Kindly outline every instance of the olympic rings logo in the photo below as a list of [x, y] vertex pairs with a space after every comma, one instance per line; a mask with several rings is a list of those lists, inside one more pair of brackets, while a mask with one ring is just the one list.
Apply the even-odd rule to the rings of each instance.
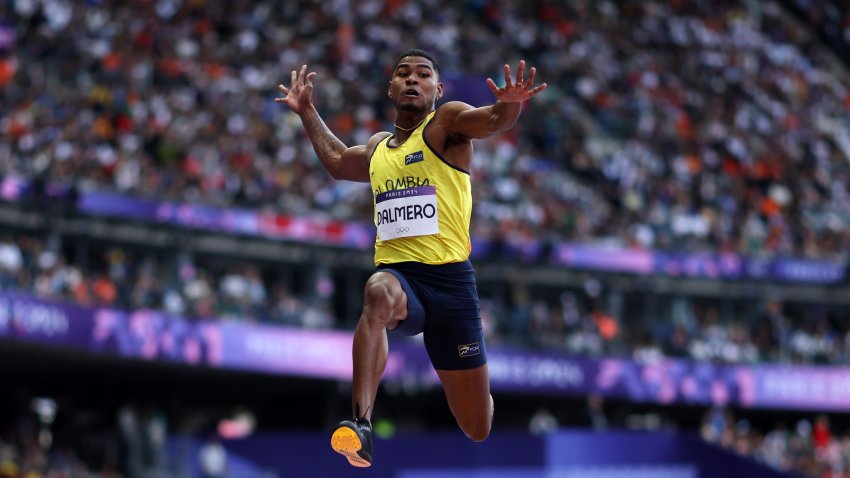
[[409, 231], [409, 227], [400, 227], [396, 228], [396, 234], [401, 234], [408, 233]]

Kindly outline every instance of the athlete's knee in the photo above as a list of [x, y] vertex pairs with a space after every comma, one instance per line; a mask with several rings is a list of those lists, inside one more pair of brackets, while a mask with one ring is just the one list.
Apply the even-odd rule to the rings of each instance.
[[481, 442], [487, 439], [491, 431], [494, 408], [492, 396], [491, 395], [489, 407], [459, 421], [460, 426], [467, 437], [476, 442]]
[[478, 419], [470, 420], [465, 424], [461, 426], [466, 436], [474, 442], [482, 442], [488, 438], [491, 430], [491, 426], [492, 422], [489, 416], [485, 419]]
[[373, 275], [367, 282], [364, 289], [364, 317], [368, 320], [381, 322], [384, 326], [392, 317], [392, 312], [400, 300], [401, 291], [400, 287], [394, 287], [388, 278], [377, 275]]

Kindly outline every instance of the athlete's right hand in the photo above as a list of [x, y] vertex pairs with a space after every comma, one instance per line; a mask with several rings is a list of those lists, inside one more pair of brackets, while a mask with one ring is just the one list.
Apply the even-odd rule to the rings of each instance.
[[303, 65], [298, 73], [294, 69], [291, 74], [291, 85], [288, 89], [285, 85], [278, 85], [279, 90], [285, 95], [283, 98], [276, 98], [275, 102], [286, 104], [294, 112], [299, 114], [312, 104], [312, 96], [313, 88], [312, 79], [316, 76], [316, 72], [307, 73], [307, 65]]

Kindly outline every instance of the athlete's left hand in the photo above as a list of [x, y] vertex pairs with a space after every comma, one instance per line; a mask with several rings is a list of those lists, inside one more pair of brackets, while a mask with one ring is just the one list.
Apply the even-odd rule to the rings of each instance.
[[536, 73], [536, 68], [532, 67], [527, 79], [523, 78], [525, 67], [525, 61], [521, 59], [516, 77], [516, 83], [512, 82], [510, 67], [507, 63], [504, 67], [505, 86], [500, 89], [490, 77], [486, 81], [488, 86], [495, 96], [498, 101], [505, 103], [526, 101], [547, 87], [546, 83], [533, 87], [534, 78]]

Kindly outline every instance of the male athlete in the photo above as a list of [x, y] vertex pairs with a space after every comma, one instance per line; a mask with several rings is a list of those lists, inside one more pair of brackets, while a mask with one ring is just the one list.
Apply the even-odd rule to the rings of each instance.
[[462, 431], [473, 441], [484, 441], [490, 433], [493, 411], [474, 271], [468, 259], [471, 249], [469, 230], [472, 205], [470, 173], [473, 148], [471, 140], [485, 138], [512, 127], [520, 116], [522, 103], [547, 87], [546, 83], [533, 87], [535, 68], [525, 77], [525, 62], [521, 60], [514, 83], [508, 64], [504, 66], [505, 86], [499, 89], [491, 78], [485, 81], [497, 100], [493, 105], [477, 108], [462, 102], [450, 101], [434, 109], [443, 92], [438, 64], [429, 52], [413, 48], [397, 58], [386, 93], [396, 108], [395, 132], [378, 132], [364, 145], [347, 147], [325, 125], [312, 102], [314, 72], [308, 73], [306, 64], [292, 73], [290, 87], [278, 86], [284, 97], [275, 99], [298, 114], [322, 164], [335, 179], [372, 183], [377, 231], [375, 258], [377, 270], [365, 284], [364, 306], [353, 338], [353, 419], [342, 421], [332, 435], [331, 446], [354, 466], [367, 467], [372, 464], [371, 414], [381, 376], [385, 369], [388, 350], [387, 329], [413, 336], [423, 331], [426, 350], [444, 388], [449, 407]]

